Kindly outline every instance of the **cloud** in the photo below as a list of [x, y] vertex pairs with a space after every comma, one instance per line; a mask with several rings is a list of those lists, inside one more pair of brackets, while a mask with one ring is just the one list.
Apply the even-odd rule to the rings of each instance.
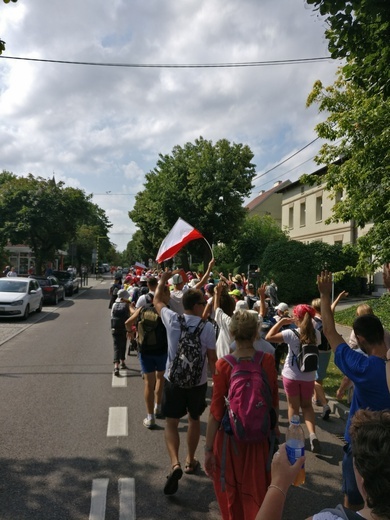
[[[112, 235], [122, 251], [136, 228], [127, 216], [134, 203], [134, 195], [143, 187], [144, 175], [155, 167], [159, 154], [169, 154], [174, 146], [192, 142], [201, 135], [214, 141], [224, 138], [249, 145], [255, 154], [254, 162], [259, 172], [265, 171], [315, 138], [314, 126], [320, 119], [314, 107], [306, 110], [305, 103], [315, 79], [322, 79], [325, 84], [333, 82], [337, 64], [332, 60], [310, 64], [233, 68], [134, 68], [30, 62], [0, 59], [0, 167], [20, 175], [30, 172], [43, 177], [51, 177], [55, 171], [56, 178], [94, 194], [93, 201], [100, 204], [113, 223]], [[5, 56], [18, 56], [95, 63], [172, 64], [232, 63], [328, 56], [323, 20], [301, 0], [228, 0], [187, 0], [183, 2], [152, 0], [111, 0], [67, 0], [65, 10], [63, 0], [37, 0], [0, 5], [0, 35], [7, 45]], [[258, 180], [256, 190], [272, 181], [314, 155], [319, 146], [313, 146], [279, 169]], [[298, 168], [291, 173], [298, 178]]]

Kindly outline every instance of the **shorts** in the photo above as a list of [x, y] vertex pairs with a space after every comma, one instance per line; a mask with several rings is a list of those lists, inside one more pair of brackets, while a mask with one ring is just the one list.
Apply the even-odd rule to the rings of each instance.
[[282, 377], [284, 389], [287, 397], [295, 397], [299, 396], [301, 400], [311, 400], [313, 394], [314, 388], [314, 381], [304, 381], [288, 379], [284, 377]]
[[165, 417], [179, 419], [183, 417], [188, 413], [193, 420], [198, 420], [206, 408], [206, 401], [207, 383], [187, 389], [174, 385], [167, 380], [165, 380], [162, 407], [162, 411]]
[[139, 359], [140, 363], [142, 372], [145, 373], [160, 372], [165, 371], [167, 359], [167, 353], [155, 355], [151, 354], [147, 354], [139, 353]]
[[353, 467], [353, 458], [352, 451], [350, 443], [348, 443], [343, 447], [344, 455], [342, 465], [342, 481], [343, 479], [342, 489], [343, 493], [347, 496], [349, 504], [354, 505], [364, 504], [364, 500], [361, 495], [357, 486], [355, 475]]
[[330, 350], [328, 351], [319, 351], [319, 358], [318, 369], [316, 375], [316, 381], [321, 381], [325, 379], [326, 377], [327, 369], [329, 364], [332, 351]]

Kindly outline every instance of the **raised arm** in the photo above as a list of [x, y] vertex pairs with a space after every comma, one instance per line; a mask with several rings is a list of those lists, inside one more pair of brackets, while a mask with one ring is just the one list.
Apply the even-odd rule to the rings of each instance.
[[214, 296], [213, 300], [214, 310], [217, 310], [220, 306], [220, 300], [222, 291], [224, 286], [224, 282], [220, 281], [216, 286], [214, 290]]
[[161, 314], [161, 310], [162, 308], [167, 306], [164, 300], [165, 300], [164, 296], [165, 288], [166, 284], [171, 277], [172, 276], [172, 272], [167, 271], [163, 273], [162, 273], [155, 293], [153, 299], [153, 304], [155, 308], [159, 315]]
[[263, 502], [256, 516], [255, 520], [282, 520], [284, 506], [288, 490], [291, 484], [297, 476], [304, 462], [304, 457], [299, 458], [292, 466], [287, 457], [285, 444], [282, 444], [274, 455], [271, 468], [271, 482]]
[[209, 261], [208, 267], [203, 276], [201, 280], [195, 285], [195, 289], [199, 289], [203, 287], [206, 283], [209, 277], [211, 270], [215, 264], [215, 259], [213, 258]]
[[337, 331], [335, 326], [334, 315], [332, 311], [331, 304], [332, 277], [332, 273], [323, 270], [320, 275], [317, 276], [317, 283], [320, 294], [321, 302], [321, 315], [323, 327], [323, 332], [329, 343], [333, 352], [338, 345], [344, 342], [343, 338]]
[[336, 297], [334, 301], [331, 305], [331, 309], [334, 314], [336, 307], [342, 298], [348, 297], [349, 293], [345, 291], [341, 291], [337, 297]]
[[266, 293], [265, 295], [267, 283], [263, 283], [258, 289], [258, 294], [260, 299], [260, 303], [259, 314], [264, 318], [267, 314], [267, 308], [265, 298], [266, 300]]
[[279, 321], [270, 329], [265, 338], [267, 342], [268, 341], [272, 343], [283, 343], [283, 333], [279, 332], [282, 327], [294, 323], [294, 318], [289, 318], [285, 317], [287, 318], [283, 318]]

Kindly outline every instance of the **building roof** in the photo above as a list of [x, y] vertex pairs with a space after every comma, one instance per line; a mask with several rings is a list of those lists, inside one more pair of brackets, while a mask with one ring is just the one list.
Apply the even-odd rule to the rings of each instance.
[[261, 193], [247, 204], [246, 207], [249, 211], [253, 210], [256, 207], [264, 202], [272, 195], [292, 183], [289, 179], [285, 181], [277, 181], [274, 185], [270, 190], [261, 192]]

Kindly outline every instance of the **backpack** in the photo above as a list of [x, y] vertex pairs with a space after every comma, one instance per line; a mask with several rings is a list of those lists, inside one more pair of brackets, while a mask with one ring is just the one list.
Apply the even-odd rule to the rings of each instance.
[[276, 414], [272, 404], [272, 394], [267, 375], [261, 364], [265, 353], [260, 351], [255, 353], [252, 361], [243, 363], [232, 355], [228, 355], [223, 357], [232, 367], [228, 395], [225, 399], [226, 407], [226, 412], [221, 425], [227, 434], [234, 436], [237, 440], [252, 443], [258, 443], [270, 439], [270, 433], [276, 422]]
[[254, 305], [258, 300], [259, 302], [259, 298], [255, 296], [251, 296], [247, 295], [245, 299], [248, 305], [250, 311], [251, 310], [252, 310]]
[[326, 337], [323, 332], [323, 324], [321, 319], [317, 317], [313, 318], [316, 323], [316, 324], [315, 328], [320, 332], [321, 336], [321, 344], [317, 348], [321, 351], [327, 351], [331, 350], [330, 344], [329, 343]]
[[190, 331], [186, 324], [184, 316], [178, 314], [178, 318], [181, 330], [180, 337], [178, 344], [177, 352], [169, 371], [169, 382], [182, 388], [190, 388], [199, 385], [202, 377], [203, 369], [206, 357], [202, 355], [202, 347], [200, 337], [206, 323], [204, 320], [201, 320], [193, 332]]
[[147, 293], [146, 298], [148, 307], [141, 309], [137, 324], [138, 336], [138, 351], [141, 353], [146, 353], [162, 349], [167, 348], [167, 336], [165, 327], [153, 304], [153, 296]]
[[344, 520], [358, 520], [362, 518], [359, 514], [339, 504], [334, 508], [327, 508], [320, 511], [320, 513], [325, 512], [329, 512], [333, 514], [338, 516]]
[[111, 315], [111, 328], [113, 333], [122, 332], [126, 331], [125, 321], [129, 318], [130, 314], [129, 308], [127, 303], [122, 302], [118, 302], [113, 304]]
[[[298, 355], [293, 354], [295, 360], [296, 360], [298, 368], [302, 372], [310, 372], [317, 371], [318, 367], [319, 359], [319, 350], [317, 345], [309, 344], [303, 344], [300, 342]], [[298, 338], [300, 341], [300, 336], [298, 332], [294, 329], [292, 329], [293, 332]]]

